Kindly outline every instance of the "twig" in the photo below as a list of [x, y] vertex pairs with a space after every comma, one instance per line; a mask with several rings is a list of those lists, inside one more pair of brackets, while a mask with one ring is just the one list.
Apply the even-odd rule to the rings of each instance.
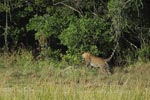
[[83, 17], [83, 16], [80, 11], [71, 6], [68, 5], [63, 2], [67, 2], [66, 1], [68, 0], [60, 2], [54, 4], [52, 5], [57, 5], [61, 4], [77, 12], [78, 12], [81, 17]]
[[58, 5], [68, 1], [69, 0], [63, 0], [65, 1], [58, 2], [52, 5]]
[[94, 11], [93, 13], [90, 9], [90, 11], [94, 16], [98, 16], [98, 13], [97, 15]]
[[68, 67], [61, 71], [64, 72], [72, 68], [72, 66], [70, 66]]
[[127, 42], [136, 49], [138, 49], [137, 46], [128, 40], [124, 38], [126, 42]]

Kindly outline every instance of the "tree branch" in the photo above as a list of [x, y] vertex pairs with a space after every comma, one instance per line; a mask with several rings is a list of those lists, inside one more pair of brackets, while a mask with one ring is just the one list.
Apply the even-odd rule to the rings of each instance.
[[74, 11], [78, 12], [81, 17], [83, 17], [83, 16], [80, 11], [73, 7], [64, 3], [64, 2], [68, 1], [66, 0], [61, 2], [59, 2], [52, 5], [59, 5], [60, 4], [65, 6], [73, 10]]
[[136, 49], [138, 49], [137, 46], [128, 40], [124, 38], [125, 41], [127, 42]]
[[57, 5], [67, 2], [69, 0], [63, 0], [65, 1], [58, 2], [52, 5]]

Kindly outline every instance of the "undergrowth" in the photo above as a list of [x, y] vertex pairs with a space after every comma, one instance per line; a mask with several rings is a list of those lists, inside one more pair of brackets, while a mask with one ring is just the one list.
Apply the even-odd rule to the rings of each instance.
[[10, 54], [11, 55], [5, 54], [1, 54], [0, 59], [0, 99], [3, 100], [150, 100], [150, 77], [149, 79], [150, 72], [150, 63], [138, 62], [132, 65], [124, 67], [122, 70], [121, 67], [114, 67], [114, 73], [109, 76], [99, 73], [98, 69], [89, 69], [82, 65], [78, 65], [78, 67], [73, 66], [64, 64], [64, 62], [54, 61], [50, 59], [40, 60], [42, 61], [37, 61], [33, 60], [30, 52], [23, 51], [20, 55], [16, 53]]

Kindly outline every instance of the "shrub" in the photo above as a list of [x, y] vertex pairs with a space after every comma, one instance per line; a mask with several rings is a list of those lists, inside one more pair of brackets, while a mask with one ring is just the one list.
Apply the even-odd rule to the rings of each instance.
[[[60, 39], [62, 44], [68, 47], [68, 52], [67, 50], [68, 56], [69, 58], [74, 56], [75, 55], [81, 54], [83, 52], [87, 51], [92, 53], [96, 55], [103, 54], [107, 53], [110, 49], [108, 47], [106, 51], [105, 45], [106, 46], [110, 45], [113, 39], [113, 34], [110, 33], [110, 24], [103, 19], [99, 18], [79, 18], [74, 18], [70, 23], [68, 27], [69, 28], [64, 29], [62, 33], [59, 35], [59, 39]], [[66, 56], [65, 57], [66, 59]]]

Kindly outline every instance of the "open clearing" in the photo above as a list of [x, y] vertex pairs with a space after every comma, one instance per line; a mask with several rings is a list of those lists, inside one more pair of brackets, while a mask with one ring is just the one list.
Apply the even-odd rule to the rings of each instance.
[[150, 77], [149, 79], [150, 72], [150, 63], [142, 63], [142, 62], [126, 67], [125, 66], [122, 70], [119, 66], [114, 68], [114, 72], [111, 76], [103, 75], [99, 74], [97, 70], [98, 69], [90, 69], [83, 66], [75, 68], [71, 67], [66, 70], [65, 68], [58, 68], [57, 65], [59, 64], [52, 63], [48, 61], [32, 62], [34, 61], [29, 60], [19, 61], [19, 63], [16, 59], [15, 63], [10, 61], [6, 62], [5, 63], [3, 59], [0, 59], [1, 64], [0, 65], [0, 100], [149, 100], [150, 98]]

